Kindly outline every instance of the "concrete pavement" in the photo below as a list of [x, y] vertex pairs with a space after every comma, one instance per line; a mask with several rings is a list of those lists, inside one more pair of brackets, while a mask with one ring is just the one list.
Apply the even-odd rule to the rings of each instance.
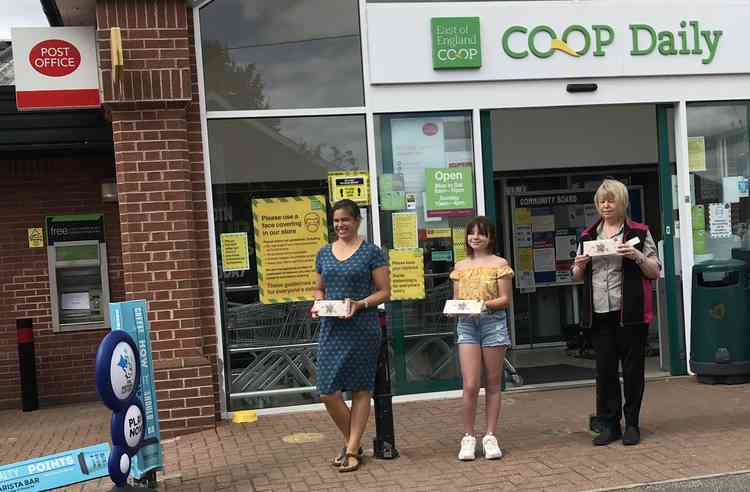
[[[220, 423], [216, 429], [180, 437], [164, 443], [166, 470], [159, 476], [160, 489], [184, 491], [427, 490], [509, 490], [580, 491], [613, 488], [714, 474], [724, 474], [750, 469], [750, 385], [710, 386], [699, 384], [692, 378], [672, 378], [647, 383], [641, 427], [643, 440], [639, 446], [625, 447], [619, 442], [603, 448], [593, 448], [587, 427], [593, 399], [593, 387], [527, 392], [509, 391], [504, 394], [504, 407], [498, 434], [505, 456], [499, 461], [458, 462], [456, 458], [460, 437], [460, 399], [452, 399], [399, 403], [394, 406], [397, 445], [402, 457], [389, 461], [367, 458], [360, 471], [341, 475], [327, 463], [340, 447], [335, 428], [323, 411], [262, 416], [253, 424]], [[53, 408], [30, 413], [0, 411], [0, 463], [6, 463], [107, 440], [110, 412], [97, 403]], [[111, 489], [111, 483], [104, 479], [68, 488], [77, 491], [102, 491]], [[372, 421], [364, 444], [371, 456], [371, 442], [375, 427]], [[483, 432], [483, 414], [477, 418], [477, 433]]]

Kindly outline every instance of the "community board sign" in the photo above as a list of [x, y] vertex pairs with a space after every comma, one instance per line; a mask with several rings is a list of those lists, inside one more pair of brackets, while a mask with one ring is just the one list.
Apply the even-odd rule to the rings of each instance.
[[750, 4], [724, 1], [659, 2], [632, 0], [628, 2], [493, 2], [385, 4], [371, 3], [367, 5], [369, 55], [371, 63], [371, 80], [372, 84], [507, 80], [749, 73], [745, 51], [750, 41], [750, 31], [746, 29], [744, 19], [750, 18]]
[[48, 28], [11, 28], [13, 50], [17, 109], [22, 110], [76, 108], [98, 108], [101, 104], [95, 34], [95, 27], [52, 27]]

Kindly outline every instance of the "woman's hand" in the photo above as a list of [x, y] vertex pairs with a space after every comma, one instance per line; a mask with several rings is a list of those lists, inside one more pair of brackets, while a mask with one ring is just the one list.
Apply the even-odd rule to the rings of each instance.
[[359, 301], [353, 300], [349, 298], [346, 298], [345, 301], [348, 307], [347, 310], [348, 314], [343, 319], [349, 319], [353, 317], [357, 312], [364, 308], [364, 301]]
[[316, 306], [315, 302], [314, 302], [310, 309], [310, 315], [313, 320], [319, 319], [319, 315], [317, 306]]
[[574, 260], [574, 266], [577, 268], [584, 269], [589, 262], [591, 261], [591, 257], [588, 255], [577, 255]]
[[633, 246], [626, 243], [617, 246], [616, 251], [618, 255], [623, 256], [631, 260], [640, 260], [641, 263], [645, 259], [645, 255]]

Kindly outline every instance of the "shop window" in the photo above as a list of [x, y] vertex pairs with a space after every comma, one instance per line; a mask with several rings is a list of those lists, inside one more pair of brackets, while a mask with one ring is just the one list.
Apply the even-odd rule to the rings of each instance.
[[716, 259], [727, 259], [731, 257], [733, 248], [750, 248], [750, 236], [747, 231], [750, 218], [750, 200], [748, 190], [748, 178], [750, 174], [748, 119], [749, 103], [729, 103], [725, 104], [689, 104], [687, 110], [689, 170], [692, 213], [692, 238], [695, 263]]
[[207, 110], [251, 110], [344, 107], [364, 106], [362, 64], [358, 4], [357, 0], [216, 0], [200, 9], [200, 23]]
[[[258, 260], [256, 238], [261, 219], [255, 220], [262, 200], [268, 212], [279, 219], [269, 219], [285, 231], [294, 227], [294, 204], [309, 199], [320, 211], [319, 218], [324, 218], [331, 206], [327, 179], [335, 172], [358, 176], [366, 175], [368, 167], [364, 116], [343, 116], [246, 119], [216, 119], [208, 121], [210, 160], [224, 337], [227, 365], [227, 383], [231, 410], [292, 405], [315, 402], [315, 366], [319, 325], [309, 317], [310, 302], [269, 294], [270, 270]], [[287, 276], [290, 292], [313, 273], [314, 267]], [[363, 208], [365, 220], [360, 234], [371, 237], [368, 210]], [[331, 229], [321, 233], [319, 239], [327, 243]], [[286, 262], [292, 270], [300, 260]], [[300, 287], [302, 294], [312, 294], [312, 290]], [[290, 232], [288, 238], [306, 240]], [[291, 251], [291, 255], [299, 259], [300, 251]], [[318, 246], [313, 244], [310, 250], [315, 252]]]
[[[448, 276], [455, 262], [464, 257], [465, 224], [476, 215], [472, 122], [470, 112], [391, 115], [376, 116], [376, 151], [378, 166], [380, 218], [382, 245], [393, 261], [393, 254], [415, 254], [425, 271], [417, 282], [424, 285], [422, 292], [418, 286], [413, 292], [401, 292], [393, 287], [388, 320], [393, 329], [397, 389], [399, 393], [448, 387], [458, 376], [454, 340], [454, 322], [442, 314], [444, 302], [452, 297], [452, 286]], [[391, 277], [402, 275], [396, 267], [391, 267]], [[460, 187], [446, 182], [455, 179], [460, 181]]]

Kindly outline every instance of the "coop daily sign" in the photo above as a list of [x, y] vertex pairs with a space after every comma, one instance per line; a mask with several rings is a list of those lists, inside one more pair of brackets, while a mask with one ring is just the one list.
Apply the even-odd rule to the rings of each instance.
[[745, 24], [750, 15], [750, 4], [725, 1], [647, 2], [638, 0], [629, 2], [576, 2], [512, 2], [368, 4], [368, 39], [371, 63], [371, 80], [373, 84], [465, 81], [716, 74], [750, 73], [746, 50], [750, 43], [750, 31]]

